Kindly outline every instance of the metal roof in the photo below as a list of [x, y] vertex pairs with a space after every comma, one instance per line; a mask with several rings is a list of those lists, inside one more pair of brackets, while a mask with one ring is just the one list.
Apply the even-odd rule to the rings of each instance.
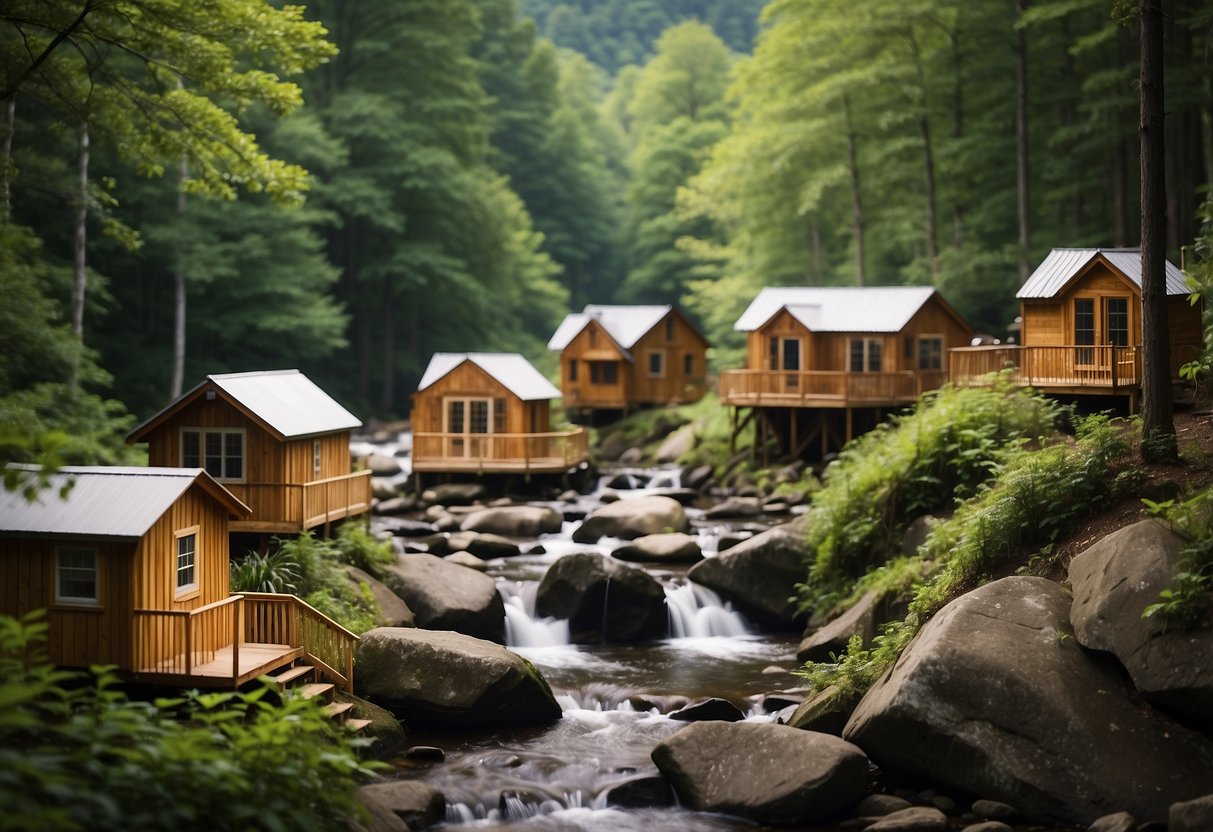
[[758, 329], [784, 308], [812, 332], [899, 332], [935, 293], [935, 288], [927, 286], [890, 286], [886, 287], [769, 287], [762, 289], [734, 325], [735, 330], [748, 332]]
[[[1021, 299], [1050, 298], [1056, 296], [1081, 271], [1097, 256], [1102, 255], [1112, 267], [1140, 289], [1142, 280], [1141, 248], [1058, 248], [1051, 251], [1017, 292], [1016, 297]], [[1170, 296], [1190, 294], [1190, 290], [1181, 270], [1168, 260], [1165, 269], [1166, 294]]]
[[549, 399], [560, 397], [560, 390], [555, 387], [524, 357], [517, 353], [434, 353], [417, 388], [419, 392], [427, 388], [448, 374], [465, 361], [471, 361], [521, 399], [525, 401]]
[[563, 350], [583, 330], [590, 320], [596, 320], [623, 349], [631, 350], [639, 340], [656, 326], [673, 308], [669, 305], [600, 305], [590, 304], [585, 307], [582, 313], [571, 313], [566, 316], [548, 343], [549, 350]]
[[[189, 488], [196, 484], [203, 485], [233, 512], [247, 514], [249, 510], [201, 469], [158, 467], [63, 467], [49, 477], [49, 485], [31, 503], [19, 492], [0, 491], [0, 535], [25, 534], [85, 536], [139, 540]], [[68, 482], [72, 484], [65, 497], [60, 498], [60, 491]], [[35, 470], [37, 466], [12, 466]]]

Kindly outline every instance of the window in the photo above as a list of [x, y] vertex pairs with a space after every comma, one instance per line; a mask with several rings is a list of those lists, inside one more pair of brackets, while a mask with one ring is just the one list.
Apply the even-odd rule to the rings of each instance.
[[879, 339], [871, 339], [855, 338], [850, 340], [850, 372], [880, 372], [882, 368], [882, 360], [883, 342]]
[[99, 605], [98, 583], [97, 549], [88, 547], [61, 547], [56, 550], [56, 602], [61, 603], [84, 605]]
[[1122, 347], [1129, 346], [1128, 298], [1122, 297], [1110, 297], [1105, 299], [1106, 317], [1106, 342], [1114, 346]]
[[469, 433], [487, 434], [489, 430], [489, 416], [490, 404], [488, 399], [473, 399], [468, 401], [468, 429]]
[[667, 341], [674, 341], [675, 323], [673, 317], [671, 315], [665, 319], [665, 336]]
[[176, 546], [177, 550], [176, 565], [176, 589], [178, 595], [197, 588], [198, 583], [197, 578], [196, 549], [198, 526], [176, 533]]
[[1074, 343], [1079, 347], [1075, 352], [1075, 359], [1078, 364], [1092, 364], [1094, 360], [1094, 350], [1089, 348], [1095, 344], [1095, 323], [1094, 298], [1076, 298], [1074, 302]]
[[244, 433], [242, 429], [213, 429], [185, 428], [181, 434], [181, 466], [189, 468], [203, 467], [211, 476], [221, 480], [244, 480], [243, 459]]
[[570, 382], [574, 382], [578, 381], [578, 363], [577, 359], [570, 359], [568, 367], [568, 378]]
[[448, 408], [448, 417], [447, 432], [452, 433], [464, 433], [464, 424], [465, 402], [461, 399], [449, 401]]
[[648, 376], [655, 378], [659, 378], [664, 376], [664, 352], [657, 350], [648, 352]]
[[684, 376], [690, 377], [694, 375], [694, 353], [688, 352], [684, 354], [683, 371]]
[[500, 434], [506, 432], [506, 419], [507, 413], [506, 406], [506, 402], [504, 398], [496, 398], [493, 403], [493, 432]]
[[319, 476], [321, 472], [322, 463], [321, 444], [320, 440], [313, 440], [313, 472], [314, 476]]
[[591, 384], [600, 385], [613, 385], [617, 383], [618, 373], [618, 362], [612, 361], [590, 361], [591, 380]]
[[801, 370], [801, 342], [799, 338], [789, 338], [771, 337], [769, 343], [769, 369], [773, 371], [777, 370], [796, 371]]
[[918, 370], [943, 370], [943, 336], [921, 336], [918, 341]]

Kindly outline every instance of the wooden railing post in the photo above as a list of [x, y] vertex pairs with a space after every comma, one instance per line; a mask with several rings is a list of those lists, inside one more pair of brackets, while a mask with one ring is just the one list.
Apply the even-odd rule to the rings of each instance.
[[240, 674], [240, 667], [239, 660], [240, 646], [243, 634], [243, 620], [244, 607], [243, 603], [244, 599], [241, 597], [236, 603], [232, 616], [233, 620], [232, 631], [232, 675], [233, 679], [238, 679]]
[[1114, 393], [1118, 388], [1118, 363], [1117, 346], [1110, 344], [1111, 380], [1111, 386]]
[[185, 675], [192, 675], [193, 663], [193, 616], [187, 616], [185, 619]]

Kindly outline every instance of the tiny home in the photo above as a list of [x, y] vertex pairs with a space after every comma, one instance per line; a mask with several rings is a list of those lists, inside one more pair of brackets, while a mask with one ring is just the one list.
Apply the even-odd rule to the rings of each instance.
[[413, 468], [414, 472], [543, 473], [563, 473], [585, 461], [589, 453], [585, 430], [551, 431], [550, 402], [561, 394], [525, 357], [515, 353], [435, 353], [431, 359], [413, 397]]
[[747, 334], [747, 368], [721, 372], [721, 402], [737, 409], [751, 409], [743, 422], [734, 410], [734, 435], [752, 419], [758, 417], [761, 447], [770, 435], [785, 450], [799, 456], [818, 440], [822, 455], [840, 447], [857, 432], [868, 429], [881, 419], [883, 410], [912, 404], [923, 392], [940, 387], [947, 377], [948, 349], [970, 343], [972, 329], [932, 287], [765, 287], [736, 322], [735, 329]]
[[48, 486], [30, 501], [22, 493], [0, 492], [0, 613], [18, 617], [36, 609], [48, 611], [48, 657], [60, 666], [115, 665], [125, 677], [137, 681], [194, 686], [236, 686], [302, 658], [317, 657], [315, 663], [343, 687], [351, 684], [354, 636], [293, 596], [256, 593], [232, 595], [229, 590], [228, 521], [247, 517], [251, 510], [202, 469], [165, 468], [69, 467], [52, 474]]
[[[951, 351], [952, 377], [958, 383], [967, 382], [997, 370], [1010, 370], [1015, 382], [1057, 395], [1126, 395], [1131, 411], [1136, 409], [1141, 380], [1142, 307], [1141, 298], [1141, 254], [1139, 248], [1054, 248], [1017, 292], [1021, 305], [1021, 343], [1013, 346], [963, 348]], [[1201, 307], [1189, 304], [1190, 290], [1179, 268], [1167, 261], [1165, 276], [1170, 343], [1171, 376], [1177, 379], [1180, 366], [1198, 356], [1202, 345]]]
[[370, 470], [351, 471], [350, 436], [362, 423], [298, 370], [289, 370], [211, 375], [160, 412], [133, 429], [127, 437], [127, 443], [148, 442], [149, 465], [203, 469], [252, 509], [252, 515], [232, 522], [231, 531], [270, 534], [297, 533], [369, 511], [371, 500]]
[[587, 305], [583, 312], [568, 314], [548, 343], [549, 349], [560, 351], [561, 385], [565, 406], [570, 412], [616, 411], [627, 412], [640, 406], [699, 401], [706, 390], [706, 339], [678, 310], [670, 306], [627, 306]]

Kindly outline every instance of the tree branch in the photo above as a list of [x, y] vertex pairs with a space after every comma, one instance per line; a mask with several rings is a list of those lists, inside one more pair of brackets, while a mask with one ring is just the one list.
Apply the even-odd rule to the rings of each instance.
[[8, 84], [0, 93], [0, 101], [6, 101], [15, 96], [22, 83], [44, 63], [58, 46], [83, 24], [86, 17], [95, 7], [93, 0], [86, 0], [81, 12], [69, 26], [57, 33], [51, 41], [29, 66]]

